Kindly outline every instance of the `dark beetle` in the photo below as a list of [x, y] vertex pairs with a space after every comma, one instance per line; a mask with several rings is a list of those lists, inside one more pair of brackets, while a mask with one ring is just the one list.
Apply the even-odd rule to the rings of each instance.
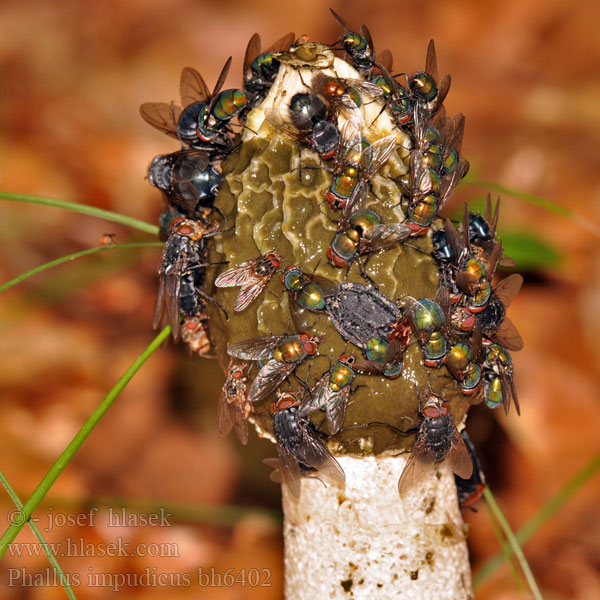
[[371, 339], [387, 340], [393, 329], [392, 324], [402, 317], [402, 310], [383, 294], [374, 288], [366, 285], [355, 283], [345, 283], [338, 286], [335, 292], [325, 298], [325, 311], [329, 316], [331, 322], [342, 337], [364, 350]]

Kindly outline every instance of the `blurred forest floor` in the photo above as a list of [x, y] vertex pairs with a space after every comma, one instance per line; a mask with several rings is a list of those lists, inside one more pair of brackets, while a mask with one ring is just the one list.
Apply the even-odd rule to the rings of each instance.
[[[269, 599], [282, 597], [282, 552], [278, 492], [260, 459], [274, 455], [274, 447], [254, 436], [247, 448], [217, 435], [214, 423], [222, 376], [216, 363], [188, 356], [182, 347], [168, 344], [153, 356], [125, 390], [62, 475], [36, 514], [48, 542], [88, 544], [89, 555], [58, 557], [79, 599], [104, 598], [115, 585], [123, 598]], [[238, 87], [247, 39], [258, 30], [266, 46], [291, 29], [329, 43], [341, 33], [322, 2], [263, 2], [174, 0], [162, 3], [5, 0], [0, 7], [0, 189], [92, 204], [155, 223], [163, 205], [160, 194], [143, 179], [152, 156], [178, 149], [176, 143], [148, 127], [137, 114], [140, 102], [177, 100], [179, 73], [188, 64], [200, 70], [210, 87], [230, 53], [234, 60], [227, 86]], [[594, 28], [600, 20], [599, 3], [532, 0], [431, 2], [405, 1], [392, 10], [386, 1], [331, 3], [352, 24], [368, 23], [377, 48], [393, 50], [396, 69], [410, 71], [423, 66], [428, 39], [435, 38], [441, 73], [451, 72], [453, 84], [446, 102], [447, 112], [467, 115], [463, 154], [472, 162], [471, 176], [542, 196], [581, 214], [598, 231], [600, 216], [600, 44]], [[527, 282], [509, 312], [526, 343], [514, 359], [522, 417], [475, 408], [469, 418], [469, 432], [481, 452], [490, 485], [515, 531], [598, 452], [600, 433], [599, 389], [600, 289], [599, 236], [578, 224], [504, 194], [500, 231], [530, 231], [557, 254], [519, 266]], [[0, 300], [0, 378], [3, 390], [0, 417], [0, 467], [24, 501], [102, 398], [153, 337], [151, 326], [160, 249], [110, 251], [43, 273], [4, 293]], [[600, 599], [600, 548], [599, 479], [594, 479], [524, 547], [546, 599]], [[99, 244], [104, 233], [114, 234], [115, 242], [150, 240], [150, 236], [79, 214], [1, 201], [0, 283], [52, 259]], [[0, 566], [0, 599], [50, 599], [66, 597], [59, 585], [42, 586], [50, 565], [42, 552], [38, 557], [7, 554]], [[483, 506], [467, 516], [474, 571], [499, 548]], [[169, 515], [162, 524], [109, 527], [107, 506], [121, 502], [130, 516], [162, 507]], [[481, 600], [524, 598], [505, 566], [476, 593]], [[268, 585], [207, 586], [198, 581], [198, 570], [219, 574], [255, 570]], [[156, 556], [102, 557], [98, 549], [119, 539], [131, 548], [151, 548]], [[169, 574], [163, 583], [132, 585], [119, 578], [94, 579], [95, 574]], [[464, 184], [445, 214], [458, 212], [464, 200], [481, 198], [485, 190]], [[252, 507], [241, 515], [211, 510], [203, 505]], [[6, 494], [0, 494], [3, 515], [13, 507]], [[26, 527], [16, 542], [35, 542]]]

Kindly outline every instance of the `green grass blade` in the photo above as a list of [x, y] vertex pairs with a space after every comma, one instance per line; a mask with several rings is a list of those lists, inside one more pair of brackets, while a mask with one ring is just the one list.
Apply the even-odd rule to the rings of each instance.
[[159, 234], [159, 227], [138, 219], [110, 211], [91, 206], [78, 203], [59, 200], [36, 196], [3, 192], [0, 192], [0, 199], [55, 207], [73, 211], [118, 223], [155, 235]]
[[490, 505], [488, 502], [484, 502], [484, 506], [489, 517], [492, 528], [501, 548], [501, 553], [504, 559], [508, 564], [514, 580], [521, 591], [524, 591], [526, 586], [515, 562], [510, 546], [506, 542], [502, 530]]
[[12, 279], [4, 284], [0, 285], [0, 293], [34, 275], [43, 271], [59, 265], [79, 258], [97, 253], [111, 250], [136, 248], [143, 247], [160, 247], [164, 245], [162, 242], [136, 242], [130, 243], [101, 246], [88, 249], [67, 255], [34, 268]]
[[24, 525], [30, 518], [33, 512], [46, 495], [51, 487], [70, 461], [99, 421], [135, 374], [144, 363], [169, 335], [171, 331], [170, 326], [166, 326], [154, 339], [144, 351], [127, 370], [85, 423], [44, 477], [31, 496], [22, 507], [23, 518], [21, 523], [11, 523], [0, 539], [0, 558], [2, 558], [8, 547], [18, 534]]
[[582, 215], [568, 208], [542, 197], [515, 189], [493, 182], [484, 181], [473, 178], [472, 180], [468, 175], [463, 181], [467, 184], [496, 191], [521, 199], [531, 204], [558, 215], [570, 219], [593, 234], [600, 239], [600, 225], [591, 221]]
[[508, 543], [519, 563], [535, 600], [543, 600], [542, 596], [526, 558], [518, 541], [509, 524], [501, 510], [488, 486], [483, 491], [485, 499], [502, 529], [508, 541]]
[[[561, 509], [574, 494], [589, 480], [600, 471], [600, 454], [598, 454], [579, 472], [552, 498], [543, 506], [537, 514], [524, 525], [520, 529], [517, 533], [516, 537], [520, 544], [525, 544], [557, 511]], [[482, 585], [502, 564], [504, 558], [500, 552], [487, 561], [478, 571], [473, 579], [473, 585], [475, 589]]]
[[[77, 600], [73, 591], [64, 572], [60, 566], [50, 547], [45, 540], [41, 532], [34, 521], [29, 521], [29, 526], [42, 546], [51, 564], [58, 576], [58, 578], [64, 588], [67, 595], [71, 600]], [[10, 497], [18, 509], [22, 509], [23, 505], [19, 497], [1, 470], [0, 470], [0, 481], [7, 491]]]

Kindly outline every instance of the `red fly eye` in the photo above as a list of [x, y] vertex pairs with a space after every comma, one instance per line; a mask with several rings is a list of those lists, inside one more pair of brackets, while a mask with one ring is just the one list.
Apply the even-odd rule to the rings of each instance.
[[303, 344], [310, 341], [312, 338], [311, 334], [307, 332], [303, 332], [299, 334], [300, 340]]
[[349, 357], [347, 357], [349, 356], [344, 354], [339, 357], [339, 361], [343, 362], [347, 362]]
[[281, 266], [281, 262], [279, 257], [275, 254], [270, 253], [272, 254], [268, 254], [267, 258], [272, 264], [275, 268], [279, 268]]
[[287, 396], [282, 398], [277, 402], [277, 409], [280, 411], [288, 409], [292, 407], [296, 404], [295, 398], [291, 396]]
[[193, 226], [188, 223], [180, 223], [176, 228], [176, 233], [180, 235], [188, 236], [192, 234], [194, 230]]
[[448, 416], [446, 415], [450, 414], [450, 409], [449, 405], [445, 402], [443, 402], [441, 406], [441, 414], [444, 416]]
[[422, 410], [424, 411], [423, 412], [424, 416], [428, 418], [439, 418], [440, 416], [440, 410], [435, 406], [429, 406]]
[[303, 344], [304, 349], [308, 355], [312, 355], [316, 353], [317, 351], [317, 345], [313, 342], [308, 342]]
[[240, 369], [235, 369], [232, 374], [232, 377], [235, 379], [239, 379], [242, 377], [243, 373]]
[[277, 411], [277, 402], [272, 402], [270, 408], [270, 412], [273, 416]]
[[337, 197], [330, 191], [326, 193], [326, 200], [334, 207], [337, 201]]

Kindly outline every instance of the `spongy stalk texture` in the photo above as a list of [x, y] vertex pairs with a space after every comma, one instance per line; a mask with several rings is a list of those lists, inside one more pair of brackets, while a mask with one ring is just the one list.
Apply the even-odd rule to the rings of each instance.
[[403, 498], [398, 495], [397, 482], [406, 461], [405, 455], [393, 457], [338, 457], [347, 477], [345, 488], [322, 484], [319, 480], [304, 478], [300, 500], [296, 501], [283, 485], [285, 556], [285, 600], [345, 599], [386, 600], [398, 599], [433, 600], [460, 600], [473, 598], [465, 529], [458, 507], [453, 475], [444, 464], [416, 485]]

